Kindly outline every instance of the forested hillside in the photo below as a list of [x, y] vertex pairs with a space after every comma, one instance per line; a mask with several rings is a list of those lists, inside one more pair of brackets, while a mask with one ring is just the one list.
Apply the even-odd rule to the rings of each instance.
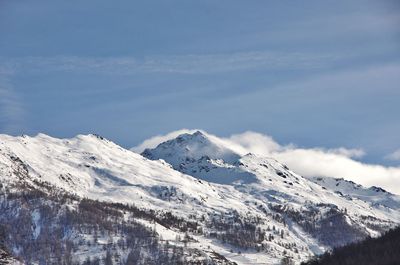
[[338, 248], [306, 263], [301, 263], [304, 265], [374, 265], [396, 265], [400, 264], [400, 226], [398, 228], [391, 230], [379, 238], [369, 238], [361, 242], [351, 244], [344, 247]]

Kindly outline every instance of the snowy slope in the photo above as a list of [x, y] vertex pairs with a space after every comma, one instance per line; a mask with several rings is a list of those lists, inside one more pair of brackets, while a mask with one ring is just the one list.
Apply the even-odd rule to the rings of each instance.
[[198, 177], [204, 180], [216, 183], [224, 184], [228, 184], [239, 180], [248, 182], [252, 181], [253, 176], [230, 165], [240, 159], [240, 155], [235, 152], [228, 147], [224, 146], [218, 139], [208, 137], [203, 133], [199, 131], [192, 134], [183, 134], [172, 140], [162, 143], [156, 148], [151, 150], [147, 149], [141, 154], [150, 159], [163, 159], [173, 166], [177, 170], [183, 173]]
[[2, 171], [3, 182], [8, 181], [15, 172], [15, 159], [21, 160], [29, 172], [28, 182], [34, 179], [48, 182], [55, 186], [72, 193], [97, 199], [108, 200], [135, 204], [140, 206], [163, 209], [169, 207], [170, 203], [157, 196], [164, 191], [176, 190], [172, 199], [179, 201], [201, 201], [203, 197], [213, 197], [218, 198], [218, 192], [211, 188], [208, 188], [209, 184], [201, 183], [197, 180], [174, 170], [161, 161], [151, 161], [139, 155], [125, 149], [105, 139], [95, 135], [80, 135], [71, 139], [58, 139], [40, 134], [35, 137], [24, 136], [20, 137], [0, 136], [0, 149], [2, 153], [0, 164]]
[[351, 198], [357, 198], [371, 204], [371, 206], [377, 206], [382, 205], [392, 209], [399, 210], [400, 208], [400, 196], [388, 192], [381, 188], [374, 186], [367, 188], [348, 180], [326, 177], [314, 177], [309, 179], [320, 185], [341, 195], [347, 196]]
[[[399, 196], [388, 193], [379, 188], [375, 187], [364, 189], [359, 185], [344, 180], [340, 181], [326, 178], [322, 180], [326, 186], [320, 185], [316, 178], [310, 180], [298, 175], [287, 167], [272, 158], [262, 157], [252, 154], [242, 155], [224, 146], [206, 133], [199, 131], [193, 134], [184, 134], [176, 138], [163, 143], [153, 149], [147, 149], [141, 154], [150, 159], [162, 159], [171, 164], [174, 169], [214, 183], [228, 184], [238, 189], [247, 189], [264, 191], [269, 190], [279, 191], [287, 197], [291, 197], [293, 201], [298, 201], [302, 203], [306, 201], [319, 202], [326, 202], [325, 197], [329, 198], [329, 202], [335, 202], [338, 206], [353, 208], [355, 203], [364, 204], [368, 210], [370, 205], [366, 206], [364, 202], [375, 202], [374, 207], [379, 210], [383, 206], [390, 208], [389, 212], [393, 213], [393, 217], [397, 219], [397, 213], [390, 210], [396, 210], [400, 205]], [[342, 194], [333, 189], [337, 184]], [[348, 200], [342, 195], [350, 195], [352, 200]]]
[[[19, 189], [22, 183], [33, 185], [38, 182], [45, 182], [55, 187], [80, 196], [94, 199], [132, 204], [144, 209], [151, 209], [161, 213], [170, 212], [175, 216], [201, 224], [201, 231], [191, 231], [190, 236], [195, 239], [188, 247], [216, 252], [239, 264], [255, 262], [279, 263], [282, 257], [289, 256], [298, 262], [337, 244], [344, 244], [370, 235], [374, 236], [400, 222], [400, 215], [396, 208], [367, 202], [356, 196], [348, 197], [326, 188], [296, 174], [275, 160], [250, 154], [242, 156], [217, 139], [200, 132], [182, 135], [151, 150], [147, 150], [142, 154], [152, 160], [127, 150], [97, 135], [79, 135], [71, 139], [57, 139], [41, 134], [34, 137], [25, 136], [15, 137], [0, 134], [0, 179], [3, 189]], [[174, 227], [161, 227], [157, 229], [163, 237], [170, 238], [178, 235], [182, 238], [185, 234]], [[242, 242], [236, 242], [235, 233], [241, 232], [238, 227], [247, 233]], [[253, 225], [259, 232], [254, 235]]]

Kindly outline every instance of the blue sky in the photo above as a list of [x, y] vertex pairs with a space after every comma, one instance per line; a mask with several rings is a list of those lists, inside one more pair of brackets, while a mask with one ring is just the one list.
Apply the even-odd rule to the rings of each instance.
[[59, 1], [55, 0], [17, 1], [0, 0], [0, 132], [11, 134], [34, 134], [41, 132], [58, 137], [71, 137], [80, 133], [98, 133], [126, 147], [135, 146], [148, 137], [184, 128], [201, 128], [216, 135], [225, 136], [250, 130], [273, 136], [276, 141], [284, 145], [293, 143], [301, 147], [348, 148], [362, 148], [367, 154], [360, 159], [364, 162], [397, 165], [398, 161], [383, 158], [400, 148], [400, 26], [400, 5], [398, 1], [194, 1]]

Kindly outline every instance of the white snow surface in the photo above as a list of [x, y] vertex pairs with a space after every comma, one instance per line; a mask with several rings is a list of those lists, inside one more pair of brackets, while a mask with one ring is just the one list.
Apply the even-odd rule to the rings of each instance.
[[[0, 134], [0, 183], [11, 183], [19, 179], [16, 173], [19, 169], [16, 158], [23, 162], [29, 173], [28, 183], [35, 179], [48, 182], [57, 187], [80, 196], [94, 199], [132, 204], [147, 209], [172, 212], [176, 215], [187, 219], [208, 214], [219, 214], [233, 211], [265, 219], [268, 223], [289, 232], [283, 241], [287, 243], [294, 243], [305, 250], [293, 256], [294, 260], [298, 263], [312, 254], [320, 253], [326, 249], [297, 225], [289, 222], [286, 228], [259, 209], [268, 207], [268, 203], [280, 203], [300, 210], [308, 203], [329, 203], [346, 210], [350, 222], [359, 223], [361, 216], [372, 216], [381, 220], [396, 223], [400, 223], [399, 198], [394, 195], [381, 196], [382, 192], [376, 192], [369, 189], [354, 189], [346, 182], [340, 181], [340, 194], [336, 191], [336, 180], [324, 179], [323, 185], [317, 180], [312, 181], [296, 174], [274, 159], [249, 154], [241, 156], [217, 139], [211, 139], [201, 132], [186, 134], [161, 144], [154, 149], [145, 151], [144, 155], [156, 160], [150, 160], [97, 135], [79, 135], [70, 139], [58, 139], [42, 134], [33, 137], [25, 136], [16, 137]], [[232, 246], [222, 244], [215, 239], [194, 235], [198, 242], [191, 245], [205, 250], [210, 248], [238, 264], [246, 264], [263, 261], [272, 264], [278, 264], [284, 249], [275, 242], [268, 242], [271, 251], [264, 253], [242, 250], [235, 249], [231, 254]], [[172, 239], [177, 232], [160, 227], [158, 231], [164, 238]], [[41, 230], [38, 223], [33, 229], [33, 235]], [[369, 229], [372, 237], [380, 233]], [[32, 216], [34, 223], [38, 217]]]
[[355, 183], [352, 181], [345, 180], [342, 178], [318, 177], [311, 177], [310, 180], [324, 187], [334, 191], [339, 194], [354, 197], [364, 201], [368, 202], [373, 205], [382, 205], [394, 209], [400, 210], [400, 196], [395, 194], [390, 193], [379, 187], [374, 186], [367, 188]]

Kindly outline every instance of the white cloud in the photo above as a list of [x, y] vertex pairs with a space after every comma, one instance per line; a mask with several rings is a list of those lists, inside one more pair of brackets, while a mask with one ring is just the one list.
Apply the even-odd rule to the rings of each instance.
[[366, 154], [364, 150], [362, 149], [356, 148], [358, 149], [349, 149], [341, 147], [340, 148], [330, 149], [326, 150], [326, 152], [335, 154], [342, 155], [346, 157], [353, 158], [360, 158], [364, 156]]
[[400, 149], [397, 150], [390, 154], [385, 157], [386, 159], [396, 161], [400, 161]]
[[290, 149], [285, 151], [274, 153], [273, 156], [280, 161], [288, 165], [291, 169], [300, 174], [306, 176], [323, 176], [339, 178], [343, 178], [350, 180], [368, 187], [373, 185], [382, 187], [394, 193], [400, 194], [400, 168], [392, 167], [386, 167], [379, 165], [366, 164], [355, 160], [342, 154], [337, 154], [324, 151], [321, 149]]
[[267, 154], [281, 149], [280, 145], [274, 141], [272, 137], [251, 131], [248, 131], [241, 134], [237, 134], [233, 135], [226, 140], [238, 145], [246, 149], [247, 153], [251, 152], [257, 154]]
[[[366, 153], [361, 149], [349, 149], [342, 147], [333, 149], [319, 148], [299, 148], [292, 144], [283, 146], [276, 142], [270, 136], [254, 132], [248, 131], [240, 134], [236, 134], [226, 138], [216, 138], [216, 136], [208, 134], [238, 153], [242, 155], [250, 152], [261, 155], [275, 158], [279, 161], [289, 166], [290, 169], [299, 174], [305, 176], [323, 176], [348, 179], [367, 187], [372, 186], [378, 186], [394, 193], [400, 194], [400, 168], [396, 167], [387, 167], [380, 165], [376, 165], [363, 163], [353, 159], [362, 157]], [[182, 133], [190, 133], [196, 131], [184, 129], [167, 134], [163, 136], [157, 136], [145, 141], [133, 150], [141, 151], [145, 148], [150, 147], [154, 147], [163, 141], [171, 139]]]
[[392, 167], [386, 167], [379, 165], [366, 164], [353, 159], [362, 157], [366, 153], [361, 149], [349, 149], [341, 147], [333, 149], [317, 148], [306, 149], [297, 147], [293, 145], [282, 146], [275, 142], [271, 137], [257, 133], [247, 132], [243, 134], [230, 137], [229, 140], [246, 148], [249, 152], [253, 152], [262, 155], [270, 156], [287, 165], [294, 171], [299, 174], [306, 176], [323, 176], [348, 179], [368, 187], [373, 185], [382, 187], [395, 193], [400, 194], [400, 168]]

